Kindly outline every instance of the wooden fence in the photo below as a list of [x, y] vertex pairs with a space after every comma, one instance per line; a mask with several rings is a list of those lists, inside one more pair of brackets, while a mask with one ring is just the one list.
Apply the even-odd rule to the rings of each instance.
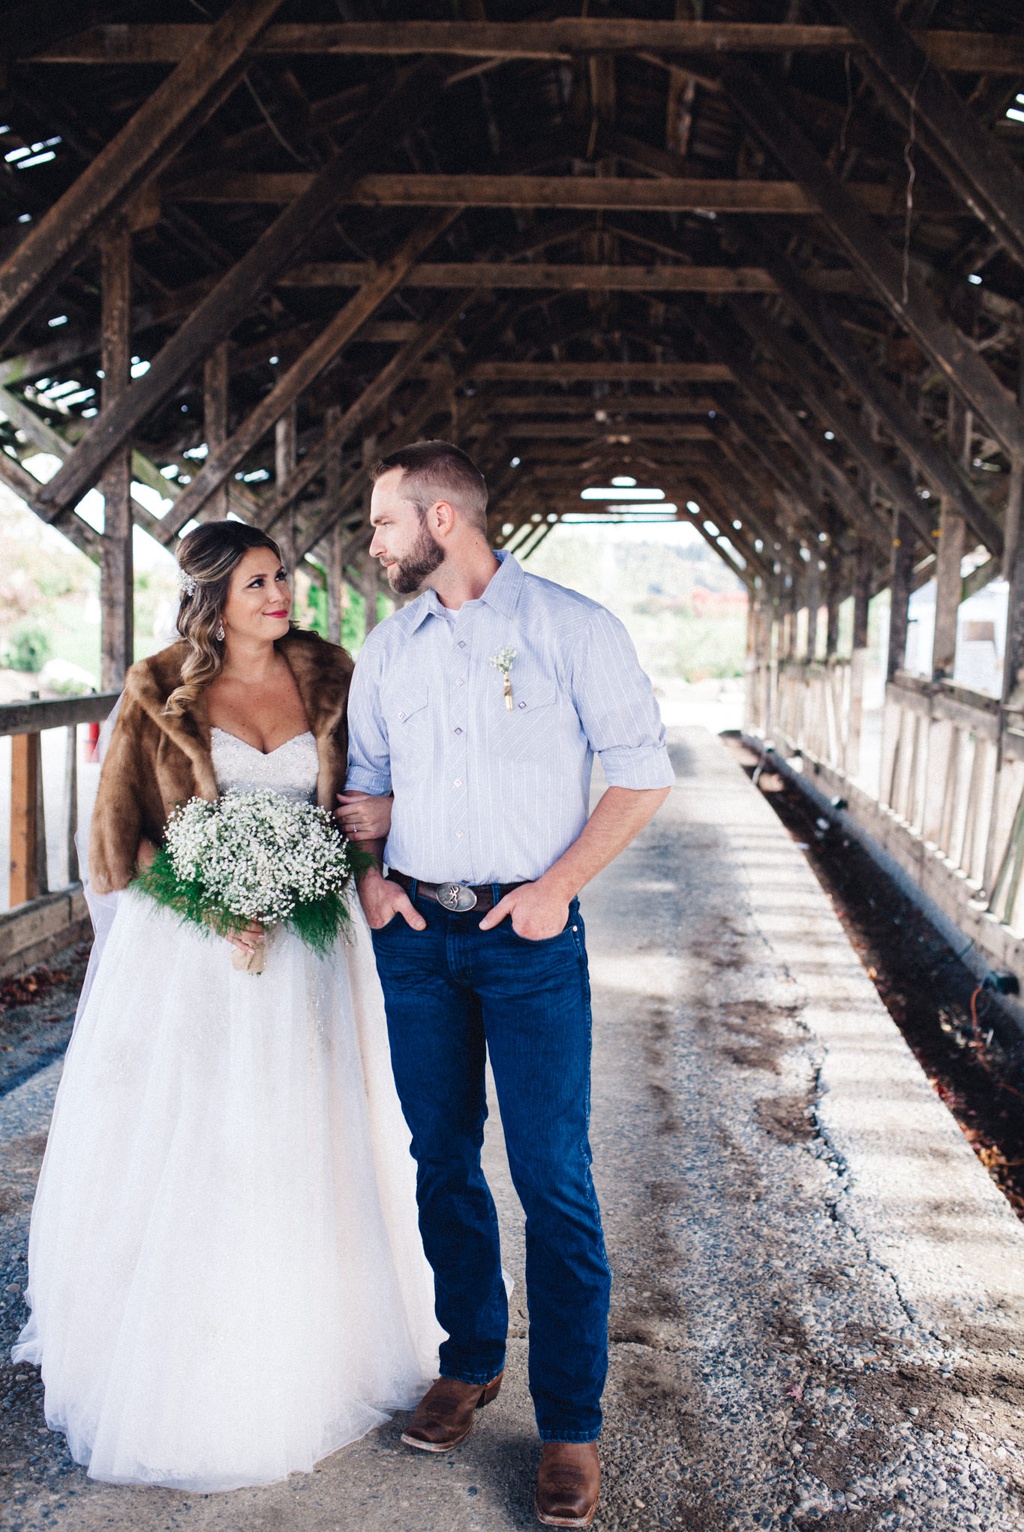
[[[0, 914], [0, 977], [23, 969], [88, 933], [88, 918], [82, 893], [75, 839], [78, 822], [78, 773], [81, 726], [98, 725], [107, 717], [118, 695], [114, 692], [53, 701], [32, 700], [0, 706], [0, 737], [11, 738], [9, 910]], [[42, 736], [48, 730], [63, 730], [65, 765], [60, 802], [47, 802], [44, 794]], [[51, 889], [48, 871], [46, 818], [59, 823], [61, 855], [56, 887]]]

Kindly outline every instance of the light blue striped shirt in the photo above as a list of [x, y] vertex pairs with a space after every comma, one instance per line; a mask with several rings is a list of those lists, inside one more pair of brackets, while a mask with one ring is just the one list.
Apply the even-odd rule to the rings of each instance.
[[[499, 552], [500, 567], [480, 597], [447, 614], [434, 592], [428, 590], [370, 633], [357, 662], [349, 700], [349, 787], [379, 795], [394, 792], [393, 818], [384, 859], [398, 870], [429, 882], [504, 883], [536, 880], [577, 839], [588, 817], [592, 763], [597, 753], [609, 784], [634, 789], [663, 788], [674, 782], [657, 703], [623, 624], [604, 607], [577, 593], [525, 572], [512, 556]], [[505, 706], [503, 673], [489, 662], [507, 647], [516, 651], [511, 667], [512, 708]]]

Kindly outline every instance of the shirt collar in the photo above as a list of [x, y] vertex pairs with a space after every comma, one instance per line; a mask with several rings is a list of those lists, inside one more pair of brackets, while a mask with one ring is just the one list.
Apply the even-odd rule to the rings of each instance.
[[[495, 556], [499, 563], [499, 567], [486, 587], [479, 600], [493, 608], [500, 616], [511, 617], [517, 605], [525, 575], [521, 566], [515, 558], [505, 550], [495, 550]], [[416, 631], [429, 615], [443, 617], [444, 609], [434, 589], [424, 592], [408, 609], [411, 632]]]

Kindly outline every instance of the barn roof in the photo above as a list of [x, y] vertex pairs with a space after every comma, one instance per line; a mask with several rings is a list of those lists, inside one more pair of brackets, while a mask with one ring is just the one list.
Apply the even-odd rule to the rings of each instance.
[[[612, 475], [658, 485], [749, 584], [778, 590], [814, 560], [851, 588], [857, 558], [885, 582], [894, 535], [912, 545], [920, 579], [933, 561], [940, 504], [952, 506], [993, 568], [1016, 537], [1023, 456], [1024, 13], [1016, 0], [668, 0], [592, 5], [582, 19], [512, 0], [367, 4], [360, 0], [125, 0], [118, 4], [34, 0], [7, 13], [0, 151], [0, 474], [45, 517], [97, 559], [103, 543], [81, 502], [131, 452], [131, 479], [175, 502], [159, 515], [151, 494], [131, 501], [133, 518], [168, 545], [197, 517], [231, 511], [285, 536], [297, 558], [319, 559], [331, 538], [344, 567], [366, 549], [367, 459], [388, 445], [426, 434], [459, 440], [490, 475], [495, 542], [526, 549]], [[43, 448], [62, 462], [44, 486], [20, 465]]]

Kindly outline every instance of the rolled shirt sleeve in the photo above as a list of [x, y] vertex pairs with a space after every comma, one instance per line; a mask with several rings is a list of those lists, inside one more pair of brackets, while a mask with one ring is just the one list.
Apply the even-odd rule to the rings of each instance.
[[368, 640], [355, 666], [348, 699], [348, 772], [345, 789], [362, 791], [375, 796], [387, 796], [392, 789], [388, 732], [380, 703], [381, 659], [380, 647]]
[[599, 756], [608, 785], [637, 790], [659, 789], [672, 786], [676, 780], [666, 745], [664, 728], [650, 680], [641, 667], [634, 646], [622, 622], [604, 608], [596, 608], [576, 647], [572, 666], [572, 697], [583, 729], [595, 754]]

